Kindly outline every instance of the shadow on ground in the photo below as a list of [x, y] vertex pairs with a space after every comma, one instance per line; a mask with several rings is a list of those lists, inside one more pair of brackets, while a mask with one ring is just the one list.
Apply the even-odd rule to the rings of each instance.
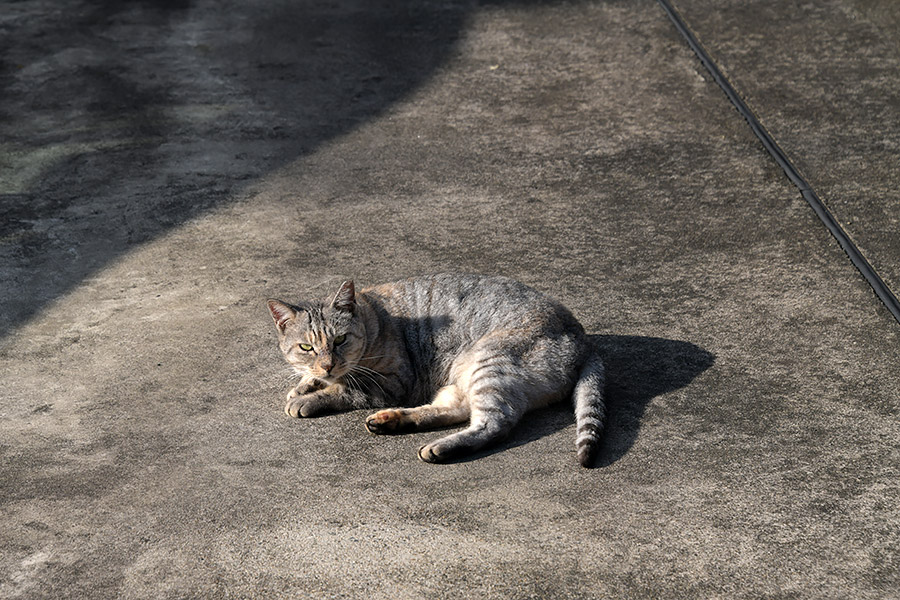
[[646, 407], [655, 397], [677, 390], [690, 384], [692, 380], [714, 364], [715, 355], [689, 342], [650, 337], [622, 336], [592, 336], [605, 360], [607, 371], [607, 399], [608, 421], [606, 433], [597, 466], [608, 466], [621, 458], [633, 445], [637, 437]]
[[[644, 413], [653, 398], [686, 386], [695, 378], [714, 364], [715, 355], [689, 342], [650, 337], [605, 335], [591, 335], [591, 339], [603, 356], [607, 379], [606, 389], [607, 421], [602, 446], [595, 467], [606, 467], [621, 459], [632, 447], [638, 435]], [[473, 460], [537, 440], [574, 424], [574, 417], [570, 404], [560, 404], [528, 414], [505, 442], [460, 461]]]

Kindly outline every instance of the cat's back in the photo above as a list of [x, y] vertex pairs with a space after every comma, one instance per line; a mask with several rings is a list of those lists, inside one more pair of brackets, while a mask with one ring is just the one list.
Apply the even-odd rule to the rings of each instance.
[[552, 298], [522, 283], [506, 277], [448, 273], [413, 277], [375, 286], [363, 291], [367, 296], [377, 299], [393, 317], [412, 323], [426, 325], [437, 333], [444, 331], [453, 331], [465, 337], [478, 337], [492, 330], [507, 327], [529, 325], [556, 330], [580, 330], [580, 326], [568, 310]]

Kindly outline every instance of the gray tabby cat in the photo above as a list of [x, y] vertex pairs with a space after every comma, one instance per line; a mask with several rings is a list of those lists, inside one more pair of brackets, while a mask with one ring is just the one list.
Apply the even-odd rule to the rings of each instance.
[[572, 396], [575, 404], [577, 457], [581, 464], [588, 467], [596, 456], [605, 413], [603, 397], [604, 371], [600, 358], [589, 343], [580, 324], [565, 307], [537, 291], [509, 278], [443, 274], [379, 285], [356, 292], [352, 281], [345, 281], [330, 301], [290, 304], [276, 300], [267, 301], [279, 335], [279, 345], [287, 361], [300, 376], [300, 383], [288, 393], [285, 410], [291, 417], [310, 417], [324, 412], [370, 407], [413, 406], [382, 410], [369, 416], [364, 424], [371, 433], [386, 434], [427, 430], [469, 422], [468, 427], [420, 447], [418, 457], [427, 463], [453, 460], [503, 438], [526, 412]]

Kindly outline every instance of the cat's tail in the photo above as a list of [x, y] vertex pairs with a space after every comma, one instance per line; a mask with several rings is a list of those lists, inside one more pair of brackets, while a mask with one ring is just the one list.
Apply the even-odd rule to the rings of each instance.
[[601, 359], [594, 349], [582, 366], [573, 394], [576, 422], [576, 447], [577, 457], [581, 465], [587, 467], [592, 465], [598, 454], [601, 434], [604, 426], [605, 414], [604, 390], [605, 380], [605, 370]]

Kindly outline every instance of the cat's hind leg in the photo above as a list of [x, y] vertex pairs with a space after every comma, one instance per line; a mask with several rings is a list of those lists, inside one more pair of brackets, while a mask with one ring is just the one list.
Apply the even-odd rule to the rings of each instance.
[[571, 382], [567, 374], [566, 364], [570, 359], [569, 337], [547, 338], [525, 329], [495, 331], [478, 341], [471, 350], [458, 358], [451, 370], [451, 379], [459, 389], [469, 410], [470, 422], [467, 428], [420, 447], [418, 454], [421, 460], [434, 463], [451, 461], [504, 439], [527, 411], [544, 406], [571, 392]]
[[469, 417], [469, 406], [464, 396], [455, 385], [447, 385], [439, 390], [430, 404], [418, 407], [391, 409], [382, 410], [366, 418], [365, 425], [368, 431], [375, 434], [394, 434], [428, 430], [455, 425], [465, 422]]
[[468, 403], [470, 410], [470, 422], [467, 428], [436, 440], [421, 447], [418, 452], [419, 458], [425, 462], [438, 463], [450, 461], [471, 453], [490, 444], [504, 439], [518, 422], [524, 413], [523, 404], [510, 397], [516, 394], [515, 386], [505, 388], [500, 386], [471, 394]]
[[471, 398], [470, 407], [471, 415], [469, 425], [466, 429], [447, 435], [419, 448], [419, 458], [426, 462], [435, 463], [447, 462], [459, 458], [505, 438], [522, 417], [522, 412], [515, 403], [510, 403], [506, 401], [511, 390], [498, 390]]

